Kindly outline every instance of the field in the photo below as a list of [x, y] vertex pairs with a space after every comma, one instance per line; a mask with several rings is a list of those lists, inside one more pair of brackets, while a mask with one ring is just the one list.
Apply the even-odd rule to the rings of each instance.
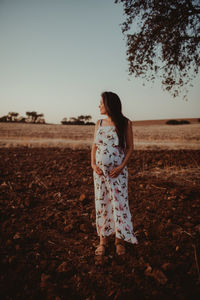
[[[44, 125], [36, 124], [4, 123], [0, 123], [0, 147], [16, 147], [20, 146], [35, 147], [69, 147], [73, 149], [90, 149], [94, 132], [94, 126], [62, 125]], [[135, 150], [143, 150], [150, 149], [148, 150], [169, 149], [200, 149], [200, 123], [196, 123], [187, 125], [168, 125], [158, 124], [152, 125], [151, 123], [147, 125], [143, 122], [144, 125], [137, 125], [137, 121], [133, 126]]]
[[129, 173], [129, 201], [134, 229], [139, 245], [126, 244], [127, 255], [119, 257], [115, 254], [114, 237], [110, 237], [108, 253], [101, 260], [93, 254], [99, 241], [96, 232], [94, 195], [92, 170], [90, 166], [90, 149], [94, 126], [31, 125], [23, 124], [9, 124], [1, 123], [0, 128], [0, 190], [1, 232], [0, 299], [35, 299], [65, 300], [73, 299], [198, 299], [200, 292], [200, 176], [200, 124], [172, 126], [160, 125], [133, 125], [135, 149], [128, 165]]

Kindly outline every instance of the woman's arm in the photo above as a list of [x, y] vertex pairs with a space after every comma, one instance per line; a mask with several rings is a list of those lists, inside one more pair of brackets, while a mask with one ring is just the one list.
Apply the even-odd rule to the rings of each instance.
[[132, 123], [129, 119], [128, 122], [126, 134], [126, 145], [125, 156], [122, 163], [118, 166], [113, 169], [110, 173], [110, 177], [117, 177], [128, 162], [129, 161], [133, 151], [133, 136]]
[[94, 143], [96, 136], [96, 134], [99, 124], [100, 121], [98, 120], [96, 124], [95, 123], [94, 136], [92, 145], [91, 158], [91, 163], [92, 169], [95, 164], [96, 166], [96, 152], [97, 148], [95, 143]]
[[91, 166], [93, 169], [98, 175], [102, 175], [103, 173], [101, 169], [96, 165], [96, 153], [97, 147], [95, 143], [94, 142], [96, 137], [96, 133], [99, 125], [100, 120], [98, 120], [95, 126], [94, 135], [94, 139], [92, 144], [91, 157]]
[[126, 147], [125, 156], [123, 161], [121, 165], [123, 169], [125, 166], [128, 162], [129, 161], [133, 151], [133, 136], [132, 123], [129, 119], [128, 123], [126, 137]]

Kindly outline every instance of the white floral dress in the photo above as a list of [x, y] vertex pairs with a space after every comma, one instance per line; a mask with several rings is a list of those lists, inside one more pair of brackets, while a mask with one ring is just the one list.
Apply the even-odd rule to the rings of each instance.
[[103, 172], [103, 175], [99, 175], [93, 170], [95, 197], [96, 219], [96, 227], [98, 236], [102, 235], [104, 237], [113, 234], [118, 238], [134, 244], [138, 244], [138, 240], [134, 234], [128, 200], [128, 170], [126, 165], [121, 173], [117, 177], [113, 178], [109, 177], [109, 172], [115, 167], [122, 163], [124, 157], [124, 153], [118, 146], [119, 142], [117, 133], [114, 126], [101, 126], [102, 120], [100, 120], [100, 124], [97, 130], [94, 143], [97, 145], [96, 158], [96, 163]]

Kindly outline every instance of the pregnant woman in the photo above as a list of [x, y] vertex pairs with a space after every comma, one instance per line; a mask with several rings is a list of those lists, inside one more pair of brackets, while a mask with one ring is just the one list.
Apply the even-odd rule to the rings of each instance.
[[91, 164], [93, 171], [95, 194], [96, 222], [97, 233], [100, 238], [100, 242], [95, 252], [96, 255], [104, 255], [107, 245], [107, 237], [115, 233], [115, 239], [116, 253], [119, 255], [125, 254], [125, 245], [124, 241], [134, 244], [138, 244], [137, 238], [134, 234], [128, 200], [128, 176], [127, 163], [131, 156], [133, 149], [133, 137], [131, 121], [126, 118], [122, 113], [121, 102], [119, 98], [115, 93], [109, 92], [105, 92], [101, 94], [100, 107], [100, 113], [107, 116], [107, 118], [102, 120], [98, 120], [95, 127], [94, 140], [91, 153]]

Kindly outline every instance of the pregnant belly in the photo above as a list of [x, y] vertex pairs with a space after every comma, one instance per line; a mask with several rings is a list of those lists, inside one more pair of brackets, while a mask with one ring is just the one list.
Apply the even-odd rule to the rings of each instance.
[[96, 162], [99, 167], [103, 170], [110, 170], [115, 167], [121, 164], [123, 159], [123, 155], [118, 152], [115, 148], [114, 151], [109, 151], [106, 149], [104, 150], [97, 150], [96, 155]]

